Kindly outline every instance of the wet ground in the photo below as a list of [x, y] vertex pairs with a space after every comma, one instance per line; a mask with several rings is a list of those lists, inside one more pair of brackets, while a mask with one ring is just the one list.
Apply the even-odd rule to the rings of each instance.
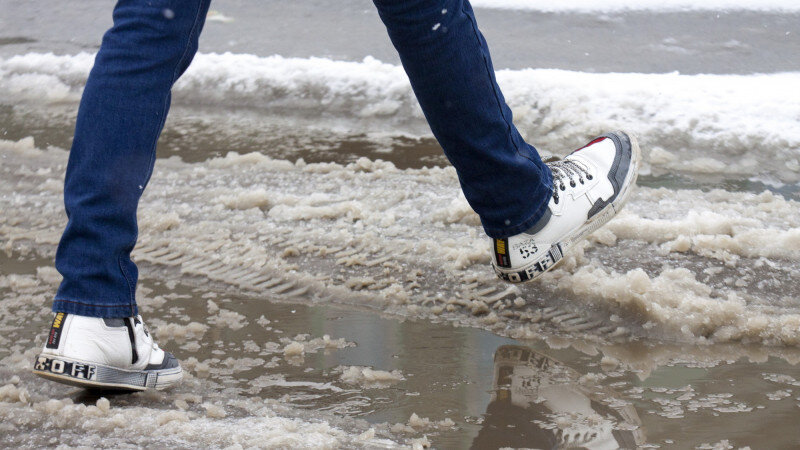
[[[425, 434], [436, 448], [554, 447], [566, 445], [571, 432], [591, 448], [632, 448], [637, 445], [689, 448], [726, 441], [741, 448], [792, 448], [798, 441], [793, 433], [800, 404], [796, 364], [800, 353], [743, 346], [695, 347], [643, 342], [593, 344], [567, 338], [508, 339], [484, 330], [422, 320], [398, 320], [374, 310], [285, 300], [268, 295], [244, 295], [227, 285], [189, 276], [178, 282], [154, 267], [146, 266], [140, 304], [161, 344], [183, 359], [196, 379], [163, 396], [111, 396], [107, 393], [83, 394], [76, 388], [55, 394], [52, 386], [43, 387], [33, 376], [5, 363], [2, 375], [5, 383], [15, 374], [31, 396], [67, 397], [91, 405], [105, 394], [115, 412], [138, 406], [164, 411], [181, 407], [186, 394], [197, 395], [226, 409], [232, 415], [245, 414], [226, 402], [236, 397], [278, 400], [282, 406], [306, 412], [318, 421], [332, 414], [361, 420], [347, 425], [363, 432], [370, 427], [395, 440]], [[18, 306], [17, 299], [36, 293], [41, 300], [3, 316], [4, 342], [13, 343], [0, 352], [6, 363], [13, 351], [28, 351], [33, 343], [41, 343], [49, 318], [31, 313], [44, 307], [52, 285], [16, 287], [0, 282], [3, 297]], [[63, 433], [58, 427], [33, 432], [33, 425], [22, 422], [8, 429], [8, 445], [43, 444]], [[2, 255], [0, 263], [22, 277], [36, 279], [49, 261], [40, 258]], [[368, 367], [401, 375], [371, 382], [360, 378], [346, 379], [343, 366]], [[157, 436], [127, 436], [115, 434], [106, 443], [116, 445], [160, 442]], [[303, 343], [307, 351], [299, 357], [284, 356], [284, 349], [293, 342]], [[0, 406], [4, 421], [10, 420], [15, 408]], [[201, 332], [187, 332], [192, 323], [205, 325]], [[787, 433], [762, 433], [764, 425]], [[13, 322], [21, 316], [32, 319], [21, 324]], [[71, 446], [80, 440], [64, 440]], [[421, 419], [409, 421], [413, 413]]]
[[[794, 157], [799, 157], [795, 110], [771, 103], [772, 118], [756, 110], [741, 117], [759, 126], [736, 135], [725, 128], [726, 108], [716, 97], [699, 97], [697, 106], [667, 119], [635, 106], [621, 121], [657, 122], [677, 134], [671, 141], [652, 133], [641, 136], [648, 166], [626, 211], [539, 283], [512, 289], [491, 277], [477, 219], [457, 195], [457, 183], [442, 154], [401, 88], [397, 112], [372, 118], [361, 113], [383, 96], [330, 104], [327, 77], [312, 78], [321, 87], [289, 92], [313, 102], [263, 107], [246, 101], [250, 93], [220, 87], [246, 64], [210, 81], [189, 73], [190, 83], [176, 89], [175, 105], [159, 146], [159, 160], [139, 217], [143, 232], [135, 256], [143, 271], [138, 297], [144, 317], [162, 345], [183, 360], [188, 379], [179, 389], [161, 395], [90, 393], [38, 381], [27, 371], [50, 320], [47, 308], [60, 276], [51, 268], [55, 246], [64, 223], [60, 187], [83, 73], [80, 61], [56, 78], [35, 78], [54, 72], [48, 59], [32, 69], [0, 65], [0, 335], [0, 446], [166, 446], [183, 448], [243, 446], [379, 448], [430, 443], [435, 448], [564, 447], [581, 444], [589, 448], [792, 448], [800, 446], [800, 302], [800, 207]], [[798, 71], [798, 15], [763, 12], [556, 14], [481, 9], [477, 12], [499, 68], [549, 67], [587, 72], [661, 72], [743, 74]], [[360, 60], [369, 55], [390, 63], [398, 62], [369, 2], [243, 2], [218, 0], [213, 7], [221, 15], [207, 25], [200, 51]], [[48, 51], [66, 55], [95, 51], [111, 5], [110, 1], [24, 3], [0, 1], [0, 57]], [[598, 127], [616, 126], [616, 120], [547, 124], [535, 117], [580, 107], [537, 100], [534, 111], [513, 105], [524, 132], [558, 155], [564, 142], [576, 147]], [[525, 99], [529, 86], [512, 73], [500, 82]], [[764, 170], [754, 177], [737, 168], [748, 157]], [[680, 110], [675, 87], [659, 107]], [[700, 169], [681, 165], [684, 158], [712, 155], [713, 161], [694, 159]], [[660, 91], [686, 81], [656, 78]], [[714, 117], [703, 114], [706, 102], [723, 111]], [[45, 102], [38, 92], [59, 94]], [[725, 139], [713, 139], [715, 125]]]

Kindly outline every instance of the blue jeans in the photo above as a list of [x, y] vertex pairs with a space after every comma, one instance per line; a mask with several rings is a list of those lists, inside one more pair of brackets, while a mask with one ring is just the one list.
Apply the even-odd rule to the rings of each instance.
[[[53, 303], [53, 311], [100, 317], [125, 317], [138, 314], [134, 295], [139, 271], [129, 256], [138, 238], [136, 215], [137, 205], [154, 167], [156, 144], [170, 107], [170, 89], [193, 59], [210, 0], [119, 0], [114, 10], [114, 25], [104, 36], [79, 107], [75, 135], [67, 167], [64, 196], [69, 220], [57, 250], [56, 267], [64, 278]], [[374, 0], [432, 131], [456, 169], [467, 200], [481, 218], [486, 233], [499, 239], [529, 229], [544, 213], [550, 197], [551, 175], [534, 148], [525, 143], [512, 123], [512, 115], [496, 82], [488, 48], [477, 26], [468, 0]]]

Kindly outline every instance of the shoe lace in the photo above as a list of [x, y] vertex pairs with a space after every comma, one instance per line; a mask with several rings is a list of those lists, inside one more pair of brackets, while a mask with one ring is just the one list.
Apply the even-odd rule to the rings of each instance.
[[559, 196], [559, 191], [566, 191], [566, 183], [568, 180], [570, 187], [575, 188], [577, 185], [575, 179], [576, 177], [580, 184], [584, 184], [585, 180], [591, 180], [594, 178], [585, 164], [577, 160], [571, 159], [559, 160], [549, 161], [546, 163], [551, 170], [553, 179], [552, 190], [554, 203], [558, 204], [560, 199]]

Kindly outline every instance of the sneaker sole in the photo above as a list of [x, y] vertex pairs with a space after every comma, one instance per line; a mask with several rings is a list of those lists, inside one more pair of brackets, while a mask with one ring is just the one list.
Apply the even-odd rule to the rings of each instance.
[[32, 373], [36, 375], [52, 381], [88, 389], [108, 389], [130, 391], [143, 391], [149, 389], [161, 390], [179, 384], [182, 379], [182, 371], [181, 367], [157, 370], [126, 370], [104, 365], [50, 355], [40, 354], [36, 359]]
[[622, 131], [630, 140], [632, 152], [631, 157], [631, 165], [635, 168], [627, 174], [621, 190], [614, 200], [579, 227], [571, 232], [562, 240], [553, 244], [549, 250], [539, 259], [528, 264], [520, 269], [509, 271], [499, 269], [493, 261], [492, 265], [496, 273], [501, 279], [514, 283], [521, 283], [531, 281], [556, 266], [562, 259], [565, 252], [569, 251], [573, 246], [604, 225], [622, 210], [631, 193], [636, 181], [641, 163], [641, 151], [636, 138], [633, 134]]

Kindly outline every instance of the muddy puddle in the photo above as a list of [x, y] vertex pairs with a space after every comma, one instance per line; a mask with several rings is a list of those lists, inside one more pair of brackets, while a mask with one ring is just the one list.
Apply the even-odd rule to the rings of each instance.
[[[36, 380], [25, 367], [41, 343], [50, 318], [46, 311], [54, 284], [48, 260], [39, 257], [2, 254], [0, 288], [7, 309], [0, 317], [4, 344], [0, 349], [2, 384], [13, 382], [27, 390], [27, 402], [0, 400], [7, 445], [41, 445], [63, 437], [57, 422], [39, 418], [25, 421], [25, 410], [55, 397], [93, 406], [99, 397], [109, 398], [111, 410], [122, 413], [148, 407], [162, 414], [200, 409], [195, 403], [213, 403], [224, 411], [217, 420], [248, 420], [253, 410], [236, 407], [236, 399], [280, 405], [282, 414], [310, 421], [344, 420], [339, 426], [357, 435], [373, 429], [379, 439], [403, 444], [425, 436], [435, 448], [563, 447], [580, 444], [589, 448], [675, 448], [712, 447], [790, 448], [800, 444], [796, 426], [800, 411], [800, 372], [795, 354], [756, 347], [732, 346], [683, 347], [636, 342], [602, 345], [548, 336], [523, 340], [508, 339], [481, 329], [388, 316], [370, 309], [316, 304], [311, 300], [277, 301], [269, 296], [243, 294], [230, 286], [196, 277], [176, 279], [146, 264], [140, 291], [141, 311], [162, 346], [174, 352], [183, 362], [189, 378], [181, 387], [162, 395], [91, 393]], [[170, 420], [153, 436], [126, 435], [125, 430], [92, 431], [114, 445], [141, 444], [164, 438], [182, 448], [197, 444], [164, 431]], [[347, 445], [371, 447], [389, 443], [353, 441]], [[236, 443], [234, 437], [217, 437], [217, 444]], [[80, 445], [78, 436], [60, 443]]]

